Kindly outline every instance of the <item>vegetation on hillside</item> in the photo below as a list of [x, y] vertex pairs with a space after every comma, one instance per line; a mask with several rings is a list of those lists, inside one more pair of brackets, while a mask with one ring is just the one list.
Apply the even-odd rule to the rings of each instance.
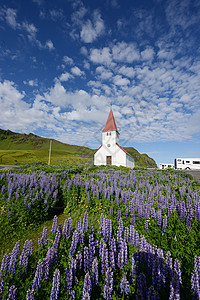
[[[0, 164], [11, 165], [21, 165], [25, 163], [32, 163], [40, 161], [48, 162], [50, 139], [45, 138], [32, 134], [22, 134], [13, 132], [9, 130], [4, 130], [0, 129]], [[51, 163], [92, 163], [93, 155], [96, 150], [81, 146], [73, 145], [62, 143], [56, 140], [52, 140], [52, 148]], [[155, 161], [146, 154], [140, 154], [137, 150], [132, 147], [125, 147], [124, 149], [128, 151], [134, 158], [136, 167], [157, 167]]]

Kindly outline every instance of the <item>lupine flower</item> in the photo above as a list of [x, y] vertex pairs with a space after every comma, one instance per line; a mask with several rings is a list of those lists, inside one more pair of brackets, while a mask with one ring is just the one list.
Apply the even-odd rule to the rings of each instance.
[[16, 289], [15, 285], [12, 285], [9, 289], [8, 297], [7, 300], [15, 300], [17, 291], [17, 287]]
[[25, 271], [27, 268], [28, 263], [28, 259], [32, 254], [32, 250], [33, 246], [32, 239], [30, 242], [27, 240], [26, 240], [23, 247], [22, 253], [20, 257], [19, 264], [24, 267], [25, 267]]
[[16, 264], [17, 260], [17, 257], [19, 253], [19, 242], [16, 242], [16, 243], [14, 247], [11, 255], [10, 258], [8, 269], [9, 273], [11, 274], [12, 272], [15, 273]]
[[56, 269], [53, 276], [53, 281], [51, 293], [50, 298], [50, 300], [57, 300], [58, 298], [59, 291], [60, 281], [60, 273], [59, 269]]
[[145, 231], [148, 232], [149, 231], [148, 226], [148, 220], [145, 220]]
[[102, 274], [104, 270], [105, 273], [108, 267], [108, 251], [107, 247], [105, 243], [103, 243], [102, 251], [101, 256], [101, 264]]
[[84, 249], [84, 272], [86, 273], [88, 271], [89, 267], [89, 262], [90, 264], [89, 259], [89, 250], [87, 246], [85, 246]]
[[27, 292], [26, 296], [26, 300], [34, 300], [34, 291], [29, 289]]
[[2, 300], [3, 296], [4, 288], [4, 279], [1, 279], [0, 282], [0, 300]]
[[88, 293], [90, 297], [92, 289], [91, 279], [89, 273], [86, 273], [84, 280], [83, 295], [83, 296], [82, 300], [89, 299], [85, 297], [88, 297], [87, 293]]
[[42, 237], [38, 239], [38, 246], [44, 245], [45, 246], [46, 245], [48, 240], [47, 239], [47, 229], [45, 226], [43, 229]]
[[113, 273], [110, 267], [106, 270], [105, 277], [105, 281], [104, 290], [103, 297], [104, 299], [108, 299], [108, 300], [112, 299], [113, 283]]
[[95, 257], [92, 263], [92, 280], [93, 284], [97, 285], [98, 283], [99, 276], [98, 273], [98, 261], [97, 257]]
[[124, 293], [128, 295], [130, 292], [129, 287], [130, 285], [126, 277], [126, 273], [125, 274], [124, 272], [123, 277], [121, 281], [120, 284], [121, 293]]
[[40, 259], [38, 262], [35, 274], [33, 281], [32, 288], [32, 290], [34, 290], [38, 291], [39, 287], [40, 284], [43, 277], [43, 261]]
[[70, 269], [66, 269], [65, 276], [65, 290], [69, 292], [72, 288], [73, 284], [73, 275], [72, 268], [68, 268]]
[[51, 227], [51, 232], [55, 234], [57, 230], [58, 223], [58, 219], [56, 215], [55, 215], [53, 220], [52, 229]]
[[75, 230], [72, 237], [72, 241], [70, 249], [70, 253], [73, 257], [74, 252], [75, 253], [79, 240], [79, 232], [76, 230]]
[[6, 271], [7, 270], [9, 265], [11, 253], [10, 255], [6, 254], [5, 254], [2, 260], [0, 271], [0, 275], [3, 275]]

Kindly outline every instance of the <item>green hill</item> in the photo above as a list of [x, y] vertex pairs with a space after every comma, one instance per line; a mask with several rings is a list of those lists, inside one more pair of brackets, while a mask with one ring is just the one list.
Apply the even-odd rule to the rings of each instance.
[[[50, 143], [50, 139], [45, 138], [32, 134], [22, 134], [13, 132], [9, 130], [4, 130], [0, 129], [0, 164], [12, 165], [16, 165], [26, 163], [30, 163], [40, 161], [48, 162], [49, 147]], [[96, 150], [81, 146], [79, 146], [62, 143], [56, 140], [52, 140], [52, 146], [51, 163], [81, 163], [92, 162], [93, 155]], [[146, 154], [141, 154], [135, 149], [131, 147], [127, 147], [126, 150], [134, 157], [136, 166], [145, 167], [156, 167], [155, 161]]]

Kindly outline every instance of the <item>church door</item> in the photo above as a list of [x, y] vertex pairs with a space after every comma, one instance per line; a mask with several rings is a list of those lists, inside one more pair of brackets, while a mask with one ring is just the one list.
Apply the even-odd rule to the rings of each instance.
[[112, 156], [106, 156], [106, 164], [108, 165], [112, 165]]

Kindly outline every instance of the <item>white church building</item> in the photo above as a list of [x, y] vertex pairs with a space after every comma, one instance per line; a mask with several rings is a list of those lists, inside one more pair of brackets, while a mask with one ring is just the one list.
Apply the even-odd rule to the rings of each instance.
[[94, 154], [94, 165], [108, 165], [123, 166], [133, 168], [134, 166], [134, 158], [124, 149], [119, 145], [119, 134], [115, 121], [112, 110], [112, 108], [111, 107], [105, 127], [102, 132], [102, 144], [99, 148]]

